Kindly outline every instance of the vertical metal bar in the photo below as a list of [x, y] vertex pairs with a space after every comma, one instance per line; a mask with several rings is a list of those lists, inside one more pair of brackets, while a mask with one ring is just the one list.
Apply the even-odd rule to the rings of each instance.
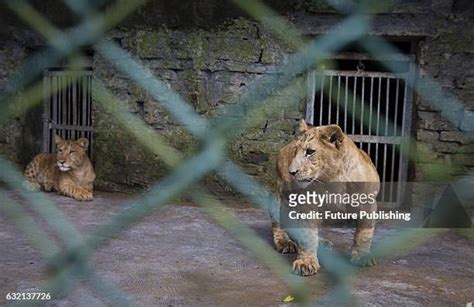
[[[57, 80], [57, 115], [56, 122], [59, 126], [61, 123], [61, 116], [62, 112], [61, 99], [61, 87], [62, 89], [61, 81], [61, 77], [59, 74], [56, 76]], [[60, 130], [58, 126], [58, 129], [57, 129], [60, 136], [62, 136]]]
[[63, 116], [63, 98], [64, 90], [63, 77], [62, 75], [58, 75], [58, 89], [59, 93], [58, 98], [58, 122], [60, 126], [58, 128], [59, 133], [62, 138], [64, 138], [64, 132], [61, 126], [63, 124], [62, 120], [63, 120], [62, 114]]
[[72, 100], [72, 111], [73, 109], [72, 117], [73, 115], [72, 123], [75, 127], [74, 134], [74, 139], [76, 139], [78, 138], [77, 131], [78, 131], [77, 127], [78, 123], [77, 118], [78, 113], [77, 110], [77, 79], [75, 75], [73, 75], [72, 84], [72, 91], [73, 95]]
[[[85, 90], [84, 109], [84, 115], [83, 113], [84, 119], [84, 127], [88, 127], [89, 126], [88, 123], [89, 119], [88, 118], [88, 112], [89, 94], [89, 83], [88, 76], [85, 76]], [[84, 137], [90, 140], [88, 131], [84, 131]]]
[[83, 103], [82, 118], [83, 122], [82, 123], [83, 126], [87, 126], [87, 94], [88, 96], [87, 91], [88, 87], [87, 86], [87, 76], [85, 76], [83, 82]]
[[[93, 109], [92, 90], [92, 75], [89, 75], [89, 83], [90, 85], [88, 95], [89, 93], [90, 101], [90, 107], [89, 111], [90, 119], [90, 127], [92, 128], [93, 126]], [[89, 154], [91, 159], [93, 159], [94, 153], [94, 149], [93, 151], [94, 145], [94, 132], [91, 128], [90, 135]]]
[[315, 72], [314, 70], [310, 72], [309, 72], [307, 76], [307, 80], [308, 94], [306, 104], [306, 122], [312, 125], [314, 125], [314, 115], [315, 93], [316, 82], [315, 77]]
[[[81, 126], [82, 119], [81, 115], [82, 105], [82, 90], [83, 92], [82, 85], [82, 75], [80, 74], [78, 75], [77, 76], [77, 88], [76, 86], [77, 92], [77, 125], [80, 126]], [[79, 129], [77, 133], [77, 138], [81, 138], [82, 136], [83, 130], [81, 129]]]
[[[62, 125], [67, 125], [66, 119], [67, 109], [67, 84], [65, 74], [64, 76], [64, 72], [61, 76], [62, 82], [62, 98], [61, 102], [62, 106], [62, 113], [61, 111], [62, 116], [61, 121], [62, 119]], [[65, 138], [67, 139], [67, 135], [66, 131], [63, 126], [62, 128], [63, 132]]]
[[[73, 125], [74, 119], [74, 114], [75, 114], [74, 110], [74, 106], [73, 102], [74, 98], [74, 88], [73, 84], [74, 84], [73, 74], [72, 73], [69, 77], [69, 89], [70, 95], [69, 104], [68, 102], [69, 108], [68, 119], [70, 123], [70, 125]], [[74, 127], [70, 132], [70, 137], [73, 139], [75, 139], [75, 134], [76, 128]]]
[[340, 97], [340, 93], [341, 77], [342, 76], [338, 75], [338, 87], [336, 106], [336, 124], [339, 125], [340, 125], [339, 120], [339, 115], [340, 109], [339, 111]]
[[61, 120], [61, 113], [62, 109], [61, 102], [61, 87], [62, 89], [61, 81], [61, 77], [58, 75], [56, 78], [57, 84], [56, 82], [57, 88], [57, 101], [56, 99], [57, 105], [56, 124], [58, 124], [58, 128], [56, 128], [56, 132], [55, 133], [62, 137], [62, 133], [60, 128], [59, 127]]
[[389, 117], [390, 105], [390, 78], [387, 78], [387, 82], [386, 97], [386, 105], [385, 116], [385, 124], [384, 135], [387, 136], [389, 135], [388, 132]]
[[[73, 95], [72, 90], [72, 86], [71, 81], [72, 83], [72, 79], [71, 75], [68, 75], [67, 79], [68, 81], [68, 99], [67, 103], [68, 107], [67, 117], [68, 125], [71, 125], [72, 123], [72, 117], [71, 119], [72, 111], [72, 99]], [[69, 138], [73, 139], [73, 130], [68, 130]]]
[[46, 69], [43, 73], [43, 118], [42, 116], [43, 124], [43, 132], [42, 149], [40, 149], [44, 152], [49, 152], [50, 145], [49, 130], [49, 122], [50, 106], [49, 83], [49, 76], [47, 72], [47, 70]]
[[[65, 75], [66, 83], [66, 108], [66, 124], [69, 125], [71, 124], [70, 118], [71, 112], [71, 93], [70, 82], [70, 78], [69, 74], [66, 73]], [[66, 134], [68, 139], [71, 139], [71, 133], [70, 129], [66, 129]]]
[[363, 135], [364, 133], [364, 116], [365, 92], [365, 77], [362, 77], [362, 84], [361, 101], [361, 109], [360, 126], [360, 134]]
[[[368, 135], [370, 136], [372, 132], [372, 126], [373, 102], [373, 93], [374, 77], [371, 77], [370, 91], [370, 95], [369, 114], [369, 124]], [[371, 143], [369, 143], [368, 148], [368, 153], [370, 157], [371, 151]]]
[[[78, 103], [78, 123], [82, 128], [83, 124], [84, 118], [83, 119], [84, 95], [84, 84], [83, 80], [84, 76], [81, 74], [78, 78]], [[85, 132], [81, 129], [79, 134], [79, 138], [83, 137], [84, 133]]]
[[[77, 125], [80, 126], [81, 126], [82, 120], [81, 116], [82, 104], [82, 82], [81, 80], [82, 76], [80, 73], [77, 77], [77, 102]], [[82, 136], [82, 129], [79, 129], [77, 133], [77, 138], [83, 137]]]
[[53, 152], [54, 148], [54, 140], [53, 138], [54, 136], [51, 129], [51, 123], [54, 119], [53, 114], [53, 108], [55, 108], [54, 103], [54, 97], [55, 93], [53, 89], [53, 83], [54, 79], [52, 75], [51, 75], [49, 71], [47, 71], [47, 76], [48, 80], [47, 89], [49, 97], [48, 100], [48, 107], [49, 111], [47, 115], [48, 122], [44, 124], [47, 126], [47, 134], [46, 136], [48, 140], [48, 146], [46, 150], [46, 152]]
[[[390, 84], [390, 78], [387, 78], [386, 98], [385, 105], [385, 124], [384, 135], [387, 136], [389, 115], [389, 108], [390, 96], [389, 97], [390, 90], [389, 92]], [[383, 168], [383, 180], [384, 184], [387, 180], [386, 179], [386, 172], [387, 166], [386, 162], [387, 158], [387, 144], [384, 144]]]
[[88, 106], [88, 117], [89, 121], [88, 124], [91, 128], [92, 124], [92, 97], [91, 93], [92, 85], [92, 79], [89, 75], [88, 80], [89, 81], [88, 84], [89, 85], [88, 92], [89, 103]]
[[349, 130], [347, 126], [348, 107], [348, 77], [346, 74], [345, 79], [345, 99], [344, 116], [344, 132], [347, 133], [349, 132]]
[[329, 87], [328, 104], [328, 124], [331, 124], [331, 116], [332, 98], [332, 80], [333, 78], [331, 74], [329, 77]]
[[[85, 115], [86, 121], [86, 126], [89, 127], [89, 122], [90, 120], [89, 115], [90, 105], [89, 107], [90, 101], [89, 93], [90, 91], [90, 85], [88, 75], [86, 78], [86, 85], [87, 83], [86, 90], [86, 111]], [[88, 138], [90, 144], [90, 131], [87, 131], [86, 133], [86, 137]]]
[[[70, 101], [71, 96], [70, 89], [70, 85], [69, 80], [70, 78], [67, 72], [64, 73], [64, 78], [66, 83], [65, 90], [66, 97], [65, 102], [65, 111], [66, 109], [65, 123], [66, 125], [70, 125], [70, 105], [71, 99]], [[71, 139], [70, 132], [70, 130], [69, 129], [65, 129], [66, 137], [67, 139]]]
[[[397, 136], [398, 134], [398, 122], [397, 118], [398, 112], [399, 89], [399, 87], [400, 79], [398, 78], [397, 77], [396, 82], [395, 103], [394, 102], [395, 107], [394, 112], [394, 121], [393, 136]], [[395, 145], [392, 146], [392, 152], [391, 171], [391, 175], [390, 182], [391, 180], [390, 190], [390, 194], [392, 198], [393, 194], [394, 177], [395, 169]]]
[[[379, 136], [379, 132], [380, 116], [380, 111], [381, 97], [381, 93], [382, 79], [383, 78], [379, 77], [379, 84], [378, 91], [377, 106], [376, 131], [376, 136]], [[375, 158], [376, 162], [376, 167], [378, 168], [378, 156], [379, 141], [377, 141], [375, 145], [376, 147], [376, 154]]]
[[[364, 128], [363, 130], [364, 124], [364, 101], [365, 83], [365, 77], [362, 76], [362, 80], [361, 95], [361, 107], [360, 126], [360, 134], [363, 135], [364, 133]], [[360, 143], [360, 149], [362, 149], [362, 143]]]
[[320, 99], [320, 105], [319, 122], [320, 127], [323, 123], [322, 121], [323, 115], [323, 105], [324, 87], [324, 80], [325, 76], [323, 75], [321, 75], [322, 80], [321, 81]]
[[[88, 128], [89, 124], [89, 89], [90, 91], [89, 84], [89, 80], [87, 76], [86, 78], [86, 114], [85, 112], [86, 124], [85, 124]], [[88, 131], [87, 134], [86, 132], [87, 136], [88, 136]]]
[[[53, 100], [52, 103], [52, 118], [51, 122], [54, 124], [58, 124], [58, 97], [59, 93], [58, 92], [58, 77], [53, 75], [51, 77], [52, 86], [51, 87]], [[52, 153], [55, 149], [55, 145], [54, 138], [57, 133], [56, 129], [52, 128], [51, 136], [52, 140], [50, 150]]]
[[357, 92], [356, 94], [357, 82], [357, 77], [355, 76], [354, 75], [353, 93], [353, 98], [352, 115], [352, 134], [355, 134], [355, 114], [356, 100]]
[[68, 139], [67, 131], [64, 126], [65, 125], [67, 125], [67, 79], [63, 71], [62, 76], [62, 123], [63, 127], [62, 128], [65, 140], [66, 139]]
[[394, 123], [394, 128], [393, 135], [396, 136], [398, 135], [398, 121], [397, 121], [399, 97], [399, 86], [400, 80], [398, 77], [396, 80], [396, 89], [395, 100], [395, 104]]
[[389, 196], [389, 201], [393, 202], [393, 191], [394, 179], [393, 181], [394, 173], [394, 146], [395, 146], [394, 144], [390, 144], [389, 147], [388, 147], [391, 154], [390, 173], [390, 178], [388, 179], [390, 183]]

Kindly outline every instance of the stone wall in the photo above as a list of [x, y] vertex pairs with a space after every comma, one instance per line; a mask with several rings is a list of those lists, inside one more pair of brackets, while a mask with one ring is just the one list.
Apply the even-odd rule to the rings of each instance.
[[[176, 20], [168, 16], [162, 24], [152, 18], [154, 11], [179, 10], [175, 7], [170, 8], [158, 1], [157, 7], [146, 7], [106, 35], [135, 56], [158, 77], [179, 93], [202, 116], [209, 120], [223, 114], [229, 106], [238, 103], [237, 97], [262, 76], [275, 73], [278, 65], [285, 62], [294, 50], [271, 35], [258, 23], [242, 16], [242, 12], [227, 11], [229, 5], [220, 4], [215, 6], [208, 0], [209, 10], [203, 13], [200, 8], [188, 13], [190, 22]], [[449, 123], [429, 102], [416, 98], [413, 113], [413, 135], [417, 140], [416, 151], [424, 150], [425, 154], [412, 163], [410, 179], [425, 180], [459, 177], [474, 166], [474, 150], [472, 141], [474, 117], [474, 76], [473, 11], [471, 2], [459, 0], [441, 1], [424, 0], [416, 2], [404, 1], [376, 16], [370, 34], [387, 36], [418, 42], [417, 56], [420, 79], [429, 74], [447, 91], [460, 99], [467, 107], [456, 109], [458, 121]], [[298, 119], [304, 117], [305, 103], [305, 81], [303, 76], [292, 85], [297, 91], [282, 90], [273, 97], [272, 105], [283, 101], [296, 101], [293, 105], [275, 110], [264, 108], [250, 128], [244, 131], [231, 141], [228, 147], [231, 158], [266, 185], [271, 185], [274, 179], [274, 154], [294, 135]], [[169, 173], [169, 169], [155, 156], [138, 143], [110, 116], [96, 104], [95, 114], [97, 183], [100, 188], [112, 190], [140, 190]], [[131, 112], [142, 118], [145, 123], [154, 129], [172, 146], [189, 156], [201, 149], [198, 142], [171, 116], [143, 90], [114, 69], [108, 62], [96, 54], [93, 62], [95, 73]], [[307, 36], [311, 37], [327, 32], [330, 27], [342, 19], [320, 1], [300, 1], [286, 2], [278, 8], [286, 16]], [[41, 115], [33, 115], [12, 117], [9, 125], [0, 129], [0, 153], [21, 165], [39, 148], [37, 138], [31, 130], [31, 119]], [[15, 67], [38, 47], [37, 38], [32, 37], [25, 44], [25, 35], [11, 35], [20, 31], [13, 28], [1, 34], [6, 37], [0, 47], [0, 67], [2, 71], [2, 86]], [[228, 192], [232, 190], [214, 175], [204, 179], [204, 184], [214, 191]], [[226, 11], [223, 19], [214, 19], [222, 9]], [[452, 166], [449, 172], [439, 166]], [[246, 120], [250, 114], [243, 114], [241, 120]], [[22, 146], [29, 149], [20, 155]]]
[[415, 166], [415, 180], [448, 180], [466, 173], [474, 166], [474, 43], [473, 23], [474, 10], [462, 7], [460, 1], [454, 1], [451, 6], [447, 6], [440, 2], [433, 4], [433, 27], [436, 33], [420, 41], [419, 54], [420, 79], [430, 76], [441, 86], [443, 90], [463, 102], [463, 106], [450, 110], [456, 121], [448, 121], [439, 110], [431, 106], [429, 99], [424, 101], [418, 98], [416, 102], [415, 119], [415, 128], [418, 150], [426, 151], [425, 156], [420, 154]]
[[[10, 112], [8, 118], [7, 123], [0, 128], [0, 154], [16, 164], [23, 168], [33, 155], [41, 150], [42, 113], [43, 105], [37, 105], [25, 111], [15, 106], [15, 112]], [[17, 68], [21, 66], [27, 59], [39, 47], [40, 43], [37, 36], [30, 31], [26, 31], [15, 28], [15, 32], [13, 36], [6, 37], [0, 35], [1, 40], [0, 47], [0, 96], [5, 92]], [[13, 29], [3, 28], [3, 31], [10, 31]], [[8, 110], [2, 108], [2, 113]]]
[[[277, 65], [284, 62], [291, 50], [274, 39], [255, 22], [240, 18], [211, 30], [173, 30], [165, 28], [124, 28], [113, 31], [110, 36], [115, 41], [138, 58], [142, 64], [149, 68], [157, 78], [164, 81], [186, 101], [192, 104], [197, 113], [209, 120], [225, 114], [227, 109], [232, 105], [238, 103], [238, 96], [263, 75], [276, 73]], [[297, 100], [296, 106], [261, 113], [254, 125], [237, 136], [229, 145], [229, 154], [236, 161], [250, 174], [255, 175], [265, 183], [269, 184], [273, 181], [274, 161], [274, 153], [293, 136], [298, 119], [304, 116], [304, 80], [298, 80], [294, 86], [299, 87], [296, 93], [301, 97], [290, 96], [283, 89], [274, 95], [272, 103], [284, 100]], [[137, 144], [124, 151], [118, 144], [128, 144], [133, 143], [104, 110], [97, 110], [96, 115], [97, 134], [96, 152], [98, 184], [111, 188], [123, 188], [122, 185], [142, 187], [170, 172], [159, 160]], [[97, 55], [94, 62], [94, 71], [127, 107], [165, 138], [170, 145], [185, 153], [192, 154], [200, 148], [198, 144], [186, 130], [140, 87], [135, 85], [125, 76], [117, 72], [112, 65]], [[226, 186], [213, 175], [206, 179], [206, 184], [221, 190], [227, 190]], [[252, 114], [242, 114], [242, 121], [246, 120]], [[100, 160], [109, 160], [106, 164], [99, 163]]]

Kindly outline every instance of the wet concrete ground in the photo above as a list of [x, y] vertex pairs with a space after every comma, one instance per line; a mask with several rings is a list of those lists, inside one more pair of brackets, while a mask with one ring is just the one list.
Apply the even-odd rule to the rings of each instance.
[[[281, 305], [281, 300], [290, 294], [289, 288], [267, 268], [249, 251], [241, 246], [236, 238], [206, 216], [202, 209], [191, 204], [179, 204], [156, 212], [100, 247], [91, 259], [99, 276], [113, 283], [143, 306], [164, 305], [219, 305], [223, 306], [242, 305], [260, 306]], [[358, 270], [357, 275], [353, 277], [353, 293], [361, 305], [434, 306], [462, 306], [474, 300], [474, 243], [450, 229], [441, 235], [433, 237], [412, 249], [400, 252], [395, 258], [383, 261], [377, 266]], [[37, 250], [32, 247], [21, 231], [0, 214], [0, 304], [6, 303], [5, 296], [7, 292], [35, 292], [46, 279], [44, 274], [45, 262]], [[126, 206], [133, 197], [119, 194], [97, 193], [94, 201], [83, 203], [65, 197], [49, 194], [72, 223], [84, 234], [91, 232]], [[48, 305], [55, 306], [102, 306], [108, 304], [102, 300], [101, 294], [88, 283], [83, 283], [67, 296], [54, 298]], [[228, 208], [270, 244], [271, 240], [270, 221], [261, 210], [254, 209], [246, 205], [231, 203]], [[323, 266], [318, 275], [305, 278], [315, 299], [324, 299], [333, 286]], [[326, 232], [327, 237], [334, 243], [336, 251], [346, 251], [352, 239], [352, 229], [335, 229]], [[394, 231], [380, 225], [376, 231], [376, 242]], [[289, 269], [295, 255], [285, 255]]]

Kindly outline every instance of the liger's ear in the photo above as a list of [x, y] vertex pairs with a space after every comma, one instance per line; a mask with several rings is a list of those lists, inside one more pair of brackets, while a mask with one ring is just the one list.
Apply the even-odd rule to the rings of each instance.
[[299, 122], [299, 126], [298, 128], [299, 132], [304, 132], [308, 130], [309, 128], [307, 124], [304, 119], [301, 119]]
[[81, 138], [75, 141], [77, 142], [77, 143], [86, 150], [88, 149], [89, 143], [88, 139], [86, 138]]
[[327, 142], [328, 142], [333, 145], [337, 148], [339, 149], [343, 141], [345, 136], [341, 128], [337, 125], [329, 125], [321, 128], [320, 132], [321, 138]]
[[62, 137], [56, 134], [54, 137], [55, 144], [57, 145], [59, 143], [63, 141], [63, 139], [61, 138]]

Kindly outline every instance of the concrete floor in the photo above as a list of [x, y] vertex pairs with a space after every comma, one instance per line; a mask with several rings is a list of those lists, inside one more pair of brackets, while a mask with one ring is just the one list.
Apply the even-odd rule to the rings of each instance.
[[[236, 238], [212, 222], [199, 207], [187, 203], [163, 209], [123, 232], [116, 238], [103, 245], [93, 256], [93, 261], [99, 276], [115, 284], [123, 291], [133, 296], [139, 305], [147, 306], [158, 305], [220, 305], [224, 306], [239, 305], [265, 306], [282, 304], [281, 300], [289, 294], [288, 287], [268, 269], [258, 261], [252, 253], [241, 246]], [[377, 266], [360, 270], [354, 280], [353, 292], [361, 305], [398, 305], [462, 306], [474, 300], [474, 243], [452, 231], [448, 231], [439, 237], [435, 237], [391, 260], [385, 260]], [[7, 292], [34, 292], [46, 279], [44, 275], [45, 262], [19, 230], [3, 216], [0, 216], [0, 304], [6, 303], [5, 296]], [[94, 201], [85, 203], [76, 202], [72, 199], [50, 194], [58, 206], [81, 232], [88, 233], [111, 217], [128, 204], [133, 197], [119, 194], [97, 193]], [[47, 305], [53, 306], [99, 306], [106, 305], [97, 291], [86, 282], [64, 297], [56, 298]], [[262, 211], [239, 204], [230, 204], [231, 211], [253, 229], [266, 241], [271, 242], [270, 221]], [[306, 278], [315, 299], [322, 298], [332, 289], [327, 274], [323, 267], [316, 276]], [[346, 250], [351, 241], [352, 229], [335, 229], [328, 232], [327, 236], [335, 245], [336, 250]], [[376, 240], [393, 231], [384, 226], [378, 226]], [[285, 255], [289, 271], [294, 255]]]

